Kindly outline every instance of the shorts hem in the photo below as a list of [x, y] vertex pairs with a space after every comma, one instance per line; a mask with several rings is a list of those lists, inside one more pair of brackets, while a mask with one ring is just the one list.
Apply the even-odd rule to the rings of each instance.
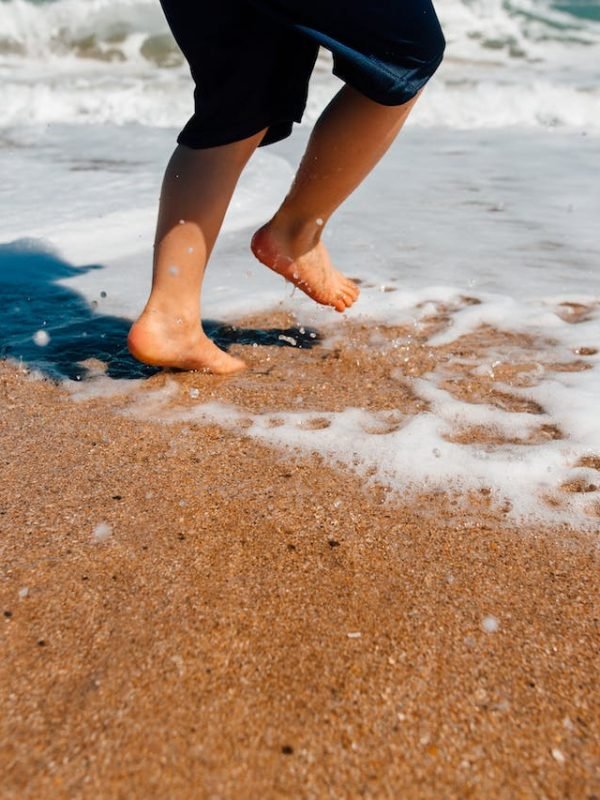
[[395, 83], [385, 87], [375, 83], [364, 73], [355, 72], [344, 63], [337, 63], [334, 56], [333, 74], [353, 88], [375, 102], [388, 107], [404, 105], [418, 95], [433, 76], [443, 59], [443, 54], [439, 57], [420, 66], [421, 75], [416, 75], [406, 82], [399, 81], [396, 73], [388, 68], [383, 64], [378, 65], [380, 73]]
[[177, 137], [177, 142], [182, 145], [191, 149], [206, 149], [226, 145], [249, 138], [257, 134], [262, 130], [266, 130], [265, 134], [258, 146], [265, 146], [287, 138], [292, 132], [294, 122], [300, 123], [305, 108], [301, 111], [293, 110], [270, 114], [268, 119], [263, 118], [240, 125], [234, 129], [214, 131], [202, 130], [199, 124], [198, 130], [194, 130], [197, 124], [193, 125], [194, 116], [187, 124]]

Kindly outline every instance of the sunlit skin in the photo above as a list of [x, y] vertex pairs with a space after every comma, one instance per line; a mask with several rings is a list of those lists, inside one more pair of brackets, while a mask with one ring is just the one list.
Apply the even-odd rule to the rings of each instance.
[[[227, 145], [197, 151], [178, 145], [168, 165], [162, 187], [155, 244], [152, 289], [144, 310], [130, 331], [128, 341], [130, 352], [139, 360], [149, 364], [187, 370], [203, 370], [220, 374], [234, 373], [244, 368], [245, 362], [219, 349], [203, 332], [200, 314], [200, 295], [206, 267], [240, 174], [266, 132], [261, 130], [255, 136]], [[355, 283], [333, 267], [321, 238], [326, 224], [334, 212], [370, 172], [390, 146], [414, 105], [416, 98], [401, 106], [383, 106], [368, 99], [346, 85], [330, 103], [316, 124], [290, 191], [274, 217], [253, 236], [252, 251], [259, 261], [291, 282], [317, 302], [343, 312], [357, 300], [360, 291]]]

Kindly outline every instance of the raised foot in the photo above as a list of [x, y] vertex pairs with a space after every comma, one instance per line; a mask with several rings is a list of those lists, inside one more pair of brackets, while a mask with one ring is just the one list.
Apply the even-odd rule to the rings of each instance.
[[333, 267], [326, 248], [320, 241], [304, 252], [299, 252], [293, 241], [274, 228], [270, 222], [255, 233], [250, 248], [259, 261], [291, 282], [318, 303], [332, 307], [342, 313], [357, 300], [360, 290], [356, 284]]
[[209, 339], [198, 325], [187, 325], [183, 320], [164, 315], [159, 312], [146, 310], [131, 329], [128, 338], [128, 347], [130, 352], [137, 360], [150, 365], [186, 370], [194, 370], [210, 372], [216, 374], [230, 374], [243, 370], [246, 366], [243, 361], [224, 352]]

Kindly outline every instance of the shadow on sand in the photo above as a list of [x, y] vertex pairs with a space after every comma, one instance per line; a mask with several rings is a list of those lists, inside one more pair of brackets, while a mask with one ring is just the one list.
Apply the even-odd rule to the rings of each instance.
[[[123, 379], [136, 379], [148, 377], [160, 370], [139, 363], [128, 354], [125, 340], [132, 320], [103, 313], [70, 287], [61, 285], [59, 281], [94, 270], [102, 269], [102, 265], [92, 264], [82, 267], [69, 265], [35, 240], [20, 240], [0, 246], [0, 359], [13, 359], [51, 379], [84, 380], [90, 372], [82, 362], [93, 358], [105, 363], [107, 377]], [[279, 337], [293, 337], [298, 348], [309, 348], [318, 343], [320, 338], [314, 329], [245, 329], [205, 319], [203, 325], [208, 336], [225, 351], [234, 344], [289, 347], [295, 345]]]

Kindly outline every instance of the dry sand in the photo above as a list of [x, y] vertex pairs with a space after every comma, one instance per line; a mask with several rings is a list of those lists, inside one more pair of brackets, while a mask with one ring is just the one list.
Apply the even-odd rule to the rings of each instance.
[[[367, 489], [358, 477], [311, 458], [267, 449], [243, 433], [210, 425], [161, 425], [114, 413], [130, 400], [71, 400], [62, 389], [6, 364], [0, 366], [2, 484], [0, 490], [2, 638], [0, 796], [4, 798], [459, 798], [599, 798], [598, 588], [597, 535], [570, 530], [512, 529], [484, 495], [470, 498], [470, 511], [441, 494], [403, 500], [381, 487]], [[354, 348], [251, 348], [252, 371], [234, 379], [176, 374], [182, 397], [201, 384], [206, 395], [254, 410], [285, 410], [299, 393], [316, 414], [353, 404], [417, 414], [422, 402], [386, 375], [384, 354], [371, 360], [368, 383], [357, 364], [382, 331], [357, 330]], [[467, 379], [458, 369], [453, 390], [505, 404], [519, 400]], [[404, 362], [407, 375], [425, 372], [430, 359], [446, 357], [416, 343]], [[463, 359], [477, 359], [492, 334], [485, 331], [464, 346]], [[457, 436], [486, 441], [489, 431], [457, 431]], [[158, 374], [147, 383], [159, 388], [167, 378]], [[502, 380], [520, 380], [515, 366]], [[561, 436], [540, 426], [539, 436]]]

